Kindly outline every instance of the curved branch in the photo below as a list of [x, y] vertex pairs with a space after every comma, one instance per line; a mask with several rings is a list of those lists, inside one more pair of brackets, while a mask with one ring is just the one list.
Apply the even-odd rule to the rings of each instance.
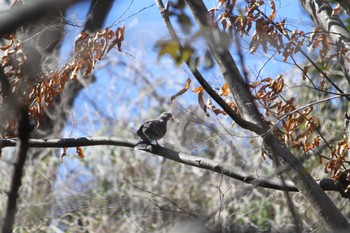
[[[228, 166], [210, 159], [191, 155], [179, 152], [160, 146], [152, 146], [151, 148], [143, 149], [141, 150], [180, 163], [212, 171], [241, 181], [246, 183], [271, 189], [297, 192], [298, 190], [294, 185], [289, 182], [284, 188], [280, 181], [267, 180], [263, 178], [257, 178], [253, 176], [245, 175], [240, 172], [238, 173]], [[133, 139], [124, 139], [113, 137], [82, 137], [78, 138], [47, 139], [29, 139], [29, 147], [36, 148], [62, 148], [88, 146], [99, 146], [104, 145], [134, 148], [137, 144], [137, 140]], [[14, 147], [18, 141], [17, 137], [9, 139], [0, 139], [0, 148], [10, 147]]]
[[227, 34], [220, 31], [214, 24], [205, 5], [202, 0], [185, 0], [193, 16], [201, 30], [207, 42], [211, 52], [221, 72], [224, 79], [227, 84], [236, 102], [236, 104], [243, 118], [250, 122], [255, 124], [255, 128], [254, 132], [260, 135], [264, 134], [268, 127], [265, 121], [263, 121], [259, 112], [254, 102], [254, 99], [247, 84], [242, 76], [226, 44], [228, 44], [230, 40]]
[[[267, 177], [259, 177], [259, 178], [252, 176], [243, 174], [240, 172], [234, 171], [232, 167], [222, 164], [210, 159], [191, 155], [179, 152], [160, 146], [154, 146], [142, 151], [153, 154], [176, 162], [206, 170], [212, 171], [216, 173], [224, 175], [251, 185], [277, 190], [297, 192], [299, 191], [291, 182], [287, 182], [288, 185], [284, 186], [278, 181], [270, 179], [278, 173], [281, 173], [289, 169], [289, 166], [282, 166], [271, 175]], [[28, 146], [34, 148], [58, 148], [69, 147], [92, 146], [99, 146], [104, 145], [134, 148], [137, 144], [137, 140], [133, 139], [125, 139], [114, 137], [82, 137], [78, 138], [47, 139], [30, 139]], [[334, 183], [332, 179], [323, 179], [318, 181], [318, 183], [323, 190], [330, 191], [337, 191], [341, 193], [344, 198], [349, 198], [349, 195], [344, 194], [343, 190], [339, 184]], [[10, 147], [14, 147], [18, 141], [17, 137], [9, 139], [0, 139], [0, 148]]]

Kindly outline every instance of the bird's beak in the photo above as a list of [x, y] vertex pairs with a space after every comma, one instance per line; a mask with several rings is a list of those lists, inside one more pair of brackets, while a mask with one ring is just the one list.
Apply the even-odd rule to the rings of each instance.
[[173, 117], [172, 116], [169, 120], [176, 123], [179, 123], [178, 119]]

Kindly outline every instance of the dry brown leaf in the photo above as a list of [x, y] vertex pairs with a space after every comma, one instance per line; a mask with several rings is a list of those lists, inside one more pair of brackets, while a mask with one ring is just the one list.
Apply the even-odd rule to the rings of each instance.
[[118, 50], [120, 53], [121, 49], [121, 44], [124, 39], [124, 35], [125, 27], [124, 22], [123, 24], [120, 28], [118, 27], [115, 32], [115, 39], [113, 40], [108, 48], [106, 53], [108, 53], [117, 43]]
[[207, 103], [207, 107], [210, 109], [217, 115], [221, 114], [226, 115], [226, 112], [216, 107], [212, 102], [210, 98], [208, 98]]
[[190, 86], [191, 80], [192, 79], [188, 78], [184, 87], [184, 88], [174, 95], [172, 97], [171, 95], [170, 102], [171, 103], [179, 96], [183, 94], [188, 90]]
[[269, 20], [272, 21], [274, 20], [276, 13], [275, 2], [272, 0], [270, 0], [270, 3], [272, 11], [271, 15], [269, 16]]
[[341, 9], [341, 4], [339, 3], [333, 8], [332, 12], [331, 16], [332, 14], [332, 16], [337, 15], [340, 13]]
[[230, 92], [230, 90], [227, 83], [225, 82], [221, 88], [220, 89], [218, 93], [220, 96], [227, 96]]
[[78, 156], [82, 159], [86, 158], [85, 157], [85, 156], [81, 147], [76, 147], [76, 152]]
[[62, 151], [60, 158], [60, 162], [63, 162], [63, 157], [65, 157], [67, 155], [66, 150], [67, 152], [67, 148], [65, 146], [64, 148], [63, 146]]
[[252, 37], [249, 45], [249, 49], [250, 53], [254, 53], [258, 48], [260, 44], [260, 43], [257, 32], [255, 31]]
[[311, 66], [312, 65], [307, 65], [305, 66], [304, 66], [302, 74], [302, 79], [305, 81], [307, 77], [307, 72], [308, 74], [309, 69]]
[[260, 82], [256, 81], [258, 82], [253, 82], [249, 83], [249, 87], [251, 88], [255, 88], [259, 86], [261, 83], [262, 82]]
[[207, 107], [204, 101], [204, 88], [202, 86], [195, 88], [193, 91], [193, 92], [198, 93], [198, 102], [202, 110], [203, 110], [207, 117], [209, 117], [209, 113], [207, 111]]

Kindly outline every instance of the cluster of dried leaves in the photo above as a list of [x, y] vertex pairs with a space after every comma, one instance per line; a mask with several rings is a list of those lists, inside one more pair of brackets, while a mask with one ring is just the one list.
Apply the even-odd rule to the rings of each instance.
[[[28, 98], [24, 95], [28, 92], [25, 92], [27, 85], [30, 85], [25, 82], [25, 76], [22, 68], [25, 62], [27, 62], [27, 58], [23, 52], [22, 48], [22, 44], [20, 40], [18, 40], [15, 34], [10, 35], [6, 35], [2, 36], [3, 42], [3, 46], [0, 46], [1, 51], [2, 49], [1, 58], [1, 65], [4, 71], [6, 77], [7, 77], [14, 88], [12, 88], [13, 95], [16, 96], [21, 100], [25, 100]], [[21, 85], [26, 88], [21, 88]], [[1, 90], [3, 95], [4, 90]]]
[[[76, 153], [79, 158], [84, 159], [85, 157], [85, 156], [83, 152], [82, 147], [78, 147], [80, 146], [76, 147]], [[60, 157], [60, 161], [63, 162], [63, 159], [66, 155], [67, 157], [67, 149], [69, 148], [64, 147], [63, 149], [62, 147], [62, 152]]]
[[[279, 75], [276, 79], [266, 78], [258, 82], [251, 83], [250, 86], [254, 91], [255, 88], [255, 98], [261, 102], [264, 107], [266, 116], [273, 116], [277, 121], [275, 125], [279, 122], [282, 122], [282, 129], [283, 133], [280, 139], [289, 147], [293, 147], [297, 149], [303, 149], [304, 153], [305, 153], [320, 145], [320, 136], [318, 135], [314, 136], [319, 126], [319, 120], [314, 116], [309, 116], [313, 110], [313, 106], [298, 110], [295, 104], [295, 96], [285, 100], [281, 95], [284, 85], [284, 80], [282, 75]], [[279, 131], [277, 135], [281, 135]]]
[[[273, 49], [283, 56], [283, 60], [286, 61], [288, 57], [300, 51], [302, 47], [307, 39], [307, 35], [303, 31], [295, 30], [291, 31], [286, 29], [286, 24], [285, 19], [280, 22], [274, 21], [277, 12], [274, 0], [269, 0], [271, 13], [267, 15], [258, 8], [262, 6], [266, 8], [267, 4], [261, 0], [252, 0], [248, 1], [244, 9], [235, 13], [236, 0], [219, 0], [219, 5], [215, 8], [210, 9], [209, 11], [216, 25], [228, 33], [231, 38], [233, 37], [233, 33], [237, 31], [241, 36], [248, 35], [250, 31], [253, 27], [255, 30], [251, 38], [249, 48], [251, 53], [256, 52], [260, 46], [264, 52]], [[309, 34], [308, 46], [314, 49], [319, 48], [320, 57], [322, 61], [332, 59], [336, 54], [329, 57], [326, 57], [329, 51], [329, 42], [327, 36], [317, 28]], [[286, 42], [283, 38], [287, 38]], [[218, 13], [217, 17], [214, 16]]]
[[332, 179], [336, 182], [338, 181], [345, 185], [346, 186], [344, 191], [345, 193], [349, 192], [350, 188], [350, 174], [349, 169], [346, 168], [346, 163], [350, 164], [349, 163], [349, 162], [345, 160], [348, 155], [349, 145], [348, 140], [349, 139], [345, 138], [344, 139], [339, 141], [336, 146], [336, 147], [331, 150], [331, 154], [329, 160], [325, 163], [324, 168], [325, 173], [329, 174]]
[[[215, 115], [220, 115], [218, 114], [226, 115], [227, 113], [221, 109], [216, 107], [212, 102], [211, 98], [209, 96], [205, 102], [204, 91], [205, 91], [203, 87], [199, 86], [192, 90], [192, 92], [197, 93], [198, 93], [198, 103], [201, 108], [206, 115], [206, 116], [210, 117], [210, 113], [206, 110], [208, 109], [212, 110]], [[225, 100], [229, 106], [233, 108], [235, 111], [239, 113], [238, 109], [233, 99], [230, 95], [229, 96], [230, 92], [228, 85], [225, 83], [220, 89], [218, 92], [219, 96], [220, 96], [225, 99]], [[170, 102], [173, 102], [177, 97], [182, 95], [183, 94], [190, 88], [191, 80], [192, 79], [188, 78], [185, 85], [183, 89], [182, 89], [170, 98]]]
[[[99, 61], [116, 46], [121, 52], [121, 44], [124, 38], [124, 33], [125, 27], [123, 25], [114, 31], [107, 27], [103, 30], [100, 30], [91, 35], [83, 32], [76, 38], [74, 49], [73, 56], [63, 67], [58, 70], [51, 70], [48, 75], [40, 77], [37, 82], [33, 84], [28, 82], [28, 77], [25, 77], [23, 65], [26, 60], [26, 58], [22, 51], [21, 41], [17, 39], [15, 34], [3, 36], [7, 44], [0, 48], [3, 52], [1, 59], [1, 64], [4, 69], [6, 78], [8, 78], [12, 86], [12, 91], [21, 103], [27, 103], [29, 106], [29, 113], [36, 122], [39, 128], [44, 116], [44, 108], [50, 106], [54, 101], [56, 96], [60, 94], [64, 89], [68, 80], [76, 80], [79, 74], [83, 76], [91, 74], [94, 68], [95, 64]], [[29, 94], [26, 90], [31, 90]]]
[[[266, 78], [258, 82], [249, 83], [250, 88], [255, 92], [254, 98], [260, 101], [264, 107], [266, 117], [273, 116], [276, 122], [276, 126], [278, 122], [282, 122], [282, 128], [283, 134], [276, 130], [276, 136], [278, 134], [287, 147], [293, 147], [297, 149], [303, 149], [304, 153], [305, 153], [320, 145], [320, 136], [315, 134], [319, 125], [319, 120], [314, 116], [309, 116], [312, 112], [314, 108], [310, 107], [298, 111], [295, 102], [295, 96], [285, 101], [280, 95], [284, 86], [284, 80], [282, 75], [279, 75], [276, 79]], [[214, 105], [208, 96], [206, 103], [204, 100], [204, 88], [200, 86], [194, 89], [193, 92], [198, 94], [198, 103], [201, 108], [208, 117], [210, 116], [207, 110], [208, 109], [212, 110], [214, 114], [218, 115], [221, 114], [226, 115], [226, 112]], [[235, 103], [230, 95], [230, 91], [227, 84], [226, 83], [219, 89], [218, 93], [239, 115], [239, 112]], [[179, 96], [185, 93], [190, 87], [191, 80], [188, 79], [183, 89], [171, 97], [171, 102]]]

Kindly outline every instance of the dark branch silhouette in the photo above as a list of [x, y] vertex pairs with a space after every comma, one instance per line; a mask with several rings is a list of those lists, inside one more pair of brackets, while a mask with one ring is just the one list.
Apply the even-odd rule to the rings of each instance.
[[59, 1], [45, 0], [40, 1], [31, 1], [25, 4], [3, 12], [0, 15], [0, 35], [9, 34], [14, 33], [18, 28], [35, 20], [41, 17], [45, 13], [51, 10], [57, 11], [58, 10], [62, 10], [70, 5], [79, 1], [80, 0], [63, 0]]

